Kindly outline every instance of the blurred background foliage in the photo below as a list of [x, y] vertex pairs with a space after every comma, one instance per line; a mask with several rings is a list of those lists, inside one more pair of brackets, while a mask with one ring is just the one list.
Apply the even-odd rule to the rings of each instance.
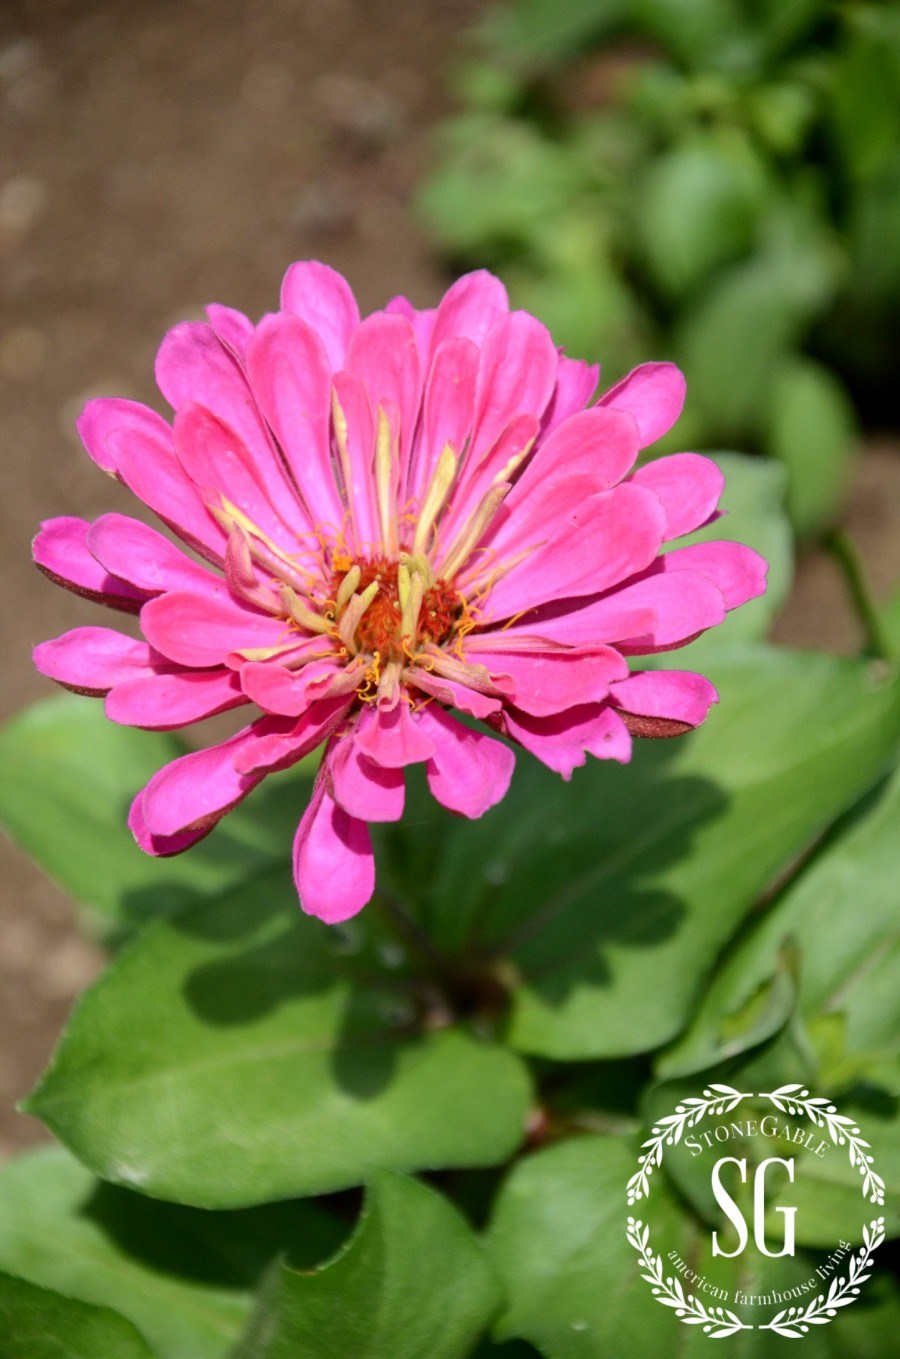
[[454, 266], [488, 265], [504, 276], [516, 304], [539, 314], [571, 354], [604, 360], [604, 386], [649, 355], [675, 359], [689, 374], [689, 402], [675, 434], [679, 447], [731, 446], [773, 454], [788, 466], [788, 509], [801, 536], [827, 528], [840, 506], [858, 426], [895, 425], [891, 373], [900, 302], [900, 203], [900, 4], [793, 0], [516, 0], [486, 14], [472, 32], [472, 54], [456, 70], [462, 109], [442, 127], [441, 152], [420, 194], [420, 207]]

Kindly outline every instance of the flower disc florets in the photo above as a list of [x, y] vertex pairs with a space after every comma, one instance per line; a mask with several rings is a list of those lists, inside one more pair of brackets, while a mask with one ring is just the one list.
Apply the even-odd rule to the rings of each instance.
[[444, 579], [434, 580], [428, 564], [409, 559], [393, 561], [382, 555], [361, 558], [347, 570], [335, 569], [331, 582], [335, 620], [338, 624], [345, 614], [353, 594], [369, 601], [357, 624], [350, 643], [358, 652], [380, 657], [382, 661], [412, 662], [420, 643], [438, 645], [451, 641], [465, 610], [465, 601]]
[[[248, 705], [255, 718], [228, 741], [183, 756], [157, 773], [133, 803], [129, 823], [141, 847], [151, 854], [175, 854], [197, 842], [264, 777], [324, 745], [319, 775], [294, 843], [295, 876], [303, 908], [333, 923], [359, 911], [374, 891], [374, 864], [366, 822], [396, 820], [403, 814], [405, 765], [423, 762], [432, 794], [454, 813], [477, 818], [506, 794], [518, 743], [567, 779], [588, 755], [627, 762], [634, 736], [669, 736], [700, 724], [717, 696], [705, 677], [686, 671], [631, 670], [632, 657], [678, 648], [764, 589], [765, 563], [748, 548], [722, 540], [662, 550], [666, 543], [715, 519], [723, 481], [716, 464], [689, 452], [638, 464], [639, 453], [667, 432], [680, 413], [685, 383], [672, 364], [644, 364], [592, 403], [599, 370], [561, 355], [540, 321], [510, 309], [500, 281], [482, 272], [458, 280], [435, 310], [417, 311], [402, 297], [362, 321], [347, 282], [324, 265], [302, 261], [287, 271], [279, 311], [256, 324], [229, 308], [210, 306], [208, 323], [178, 325], [165, 339], [156, 364], [159, 386], [175, 413], [173, 424], [133, 401], [90, 401], [78, 425], [90, 456], [144, 501], [181, 544], [135, 520], [111, 513], [92, 524], [70, 516], [46, 522], [35, 542], [35, 561], [52, 579], [111, 607], [140, 615], [142, 641], [98, 627], [79, 628], [36, 649], [43, 673], [79, 692], [103, 695], [110, 720], [152, 729], [175, 728]], [[453, 711], [484, 721], [492, 735], [456, 721]]]

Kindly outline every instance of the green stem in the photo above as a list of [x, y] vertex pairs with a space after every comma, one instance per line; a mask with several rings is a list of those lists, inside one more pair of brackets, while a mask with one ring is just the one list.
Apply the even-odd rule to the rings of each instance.
[[894, 659], [894, 649], [882, 621], [865, 565], [854, 542], [843, 529], [834, 529], [826, 536], [825, 546], [840, 567], [858, 618], [863, 628], [866, 637], [864, 653], [875, 658], [890, 661]]

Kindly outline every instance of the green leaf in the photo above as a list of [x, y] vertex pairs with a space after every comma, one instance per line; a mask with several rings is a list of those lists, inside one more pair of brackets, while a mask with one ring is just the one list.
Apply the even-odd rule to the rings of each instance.
[[740, 6], [733, 0], [629, 0], [628, 8], [632, 21], [643, 34], [658, 42], [689, 68], [701, 70], [710, 66], [743, 67], [754, 54], [755, 45], [747, 32]]
[[[625, 1238], [627, 1181], [636, 1168], [636, 1152], [617, 1137], [583, 1136], [520, 1161], [502, 1188], [487, 1238], [487, 1246], [506, 1287], [509, 1304], [496, 1329], [498, 1339], [521, 1336], [535, 1344], [546, 1359], [594, 1359], [606, 1353], [624, 1359], [675, 1352], [685, 1356], [708, 1356], [711, 1341], [699, 1325], [686, 1325], [653, 1297], [650, 1286], [639, 1277], [639, 1259]], [[738, 1285], [746, 1293], [763, 1293], [772, 1288], [788, 1288], [809, 1278], [817, 1258], [798, 1251], [796, 1258], [762, 1262], [757, 1252], [724, 1265], [711, 1259], [709, 1231], [699, 1228], [668, 1189], [663, 1175], [656, 1175], [650, 1208], [643, 1202], [630, 1211], [652, 1222], [651, 1248], [666, 1258], [672, 1249], [700, 1275], [729, 1269], [729, 1293]], [[867, 1282], [864, 1299], [845, 1310], [833, 1325], [814, 1328], [803, 1340], [803, 1353], [813, 1359], [877, 1359], [890, 1352], [900, 1320], [900, 1302], [889, 1278]], [[737, 1334], [728, 1340], [729, 1350], [744, 1359], [769, 1359], [774, 1345], [768, 1333], [755, 1330]]]
[[383, 1172], [372, 1178], [358, 1229], [341, 1255], [313, 1274], [302, 1274], [283, 1265], [272, 1278], [234, 1359], [295, 1359], [302, 1355], [317, 1359], [381, 1359], [382, 1355], [395, 1359], [466, 1359], [476, 1338], [496, 1313], [501, 1303], [501, 1292], [481, 1246], [460, 1213], [432, 1189], [402, 1176]]
[[341, 1223], [307, 1201], [229, 1213], [213, 1213], [161, 1203], [98, 1181], [61, 1147], [40, 1150], [11, 1162], [0, 1171], [0, 1268], [90, 1304], [112, 1306], [139, 1329], [162, 1359], [218, 1359], [228, 1351], [249, 1316], [252, 1290], [275, 1255], [289, 1247], [294, 1260], [313, 1265], [333, 1252], [345, 1233]]
[[508, 1040], [523, 1051], [561, 1059], [627, 1055], [652, 1048], [672, 1039], [689, 1018], [718, 953], [758, 896], [788, 862], [879, 777], [900, 734], [896, 684], [878, 682], [863, 662], [750, 646], [717, 652], [714, 676], [722, 701], [699, 732], [674, 742], [639, 743], [629, 767], [591, 762], [566, 786], [554, 775], [522, 759], [510, 793], [491, 816], [449, 839], [435, 872], [429, 906], [434, 930], [449, 948], [477, 948], [517, 976]]
[[679, 316], [674, 333], [676, 355], [690, 379], [691, 400], [704, 412], [717, 438], [758, 438], [763, 431], [770, 398], [770, 389], [781, 364], [832, 292], [834, 263], [822, 226], [807, 214], [786, 203], [766, 219], [774, 238], [763, 252], [727, 269]]
[[900, 989], [896, 986], [900, 961], [900, 934], [896, 914], [896, 885], [900, 871], [900, 845], [896, 831], [900, 814], [900, 770], [886, 784], [839, 823], [814, 859], [760, 920], [732, 949], [718, 970], [688, 1031], [659, 1061], [659, 1073], [668, 1076], [703, 1069], [754, 1045], [754, 1034], [735, 1022], [753, 997], [777, 975], [780, 954], [788, 945], [798, 954], [798, 1009], [808, 1024], [816, 1024], [822, 1016], [843, 1016], [839, 1051], [822, 1074], [830, 1080], [846, 1080], [865, 1073], [867, 1064], [900, 1054]]
[[27, 1105], [100, 1176], [160, 1197], [207, 1207], [235, 1207], [289, 1196], [319, 1193], [360, 1183], [371, 1168], [410, 1169], [492, 1164], [512, 1153], [521, 1138], [531, 1090], [520, 1059], [461, 1028], [419, 1031], [416, 995], [388, 952], [380, 961], [347, 957], [347, 934], [300, 915], [290, 875], [277, 873], [212, 905], [154, 924], [120, 956], [78, 1004], [53, 1063]]
[[[900, 133], [900, 108], [896, 97], [900, 78], [900, 20], [895, 6], [858, 6], [859, 13], [849, 26], [852, 35], [835, 62], [829, 111], [844, 158], [846, 170], [852, 178], [864, 180], [875, 176], [895, 151]], [[878, 117], [871, 115], [874, 107], [882, 111]]]
[[569, 55], [594, 42], [613, 27], [627, 6], [626, 0], [568, 0], [565, 5], [548, 4], [546, 0], [517, 0], [517, 3], [489, 10], [479, 26], [484, 44], [490, 48], [498, 61], [524, 58], [541, 69], [556, 64]]
[[785, 363], [774, 382], [771, 399], [771, 422], [768, 437], [768, 451], [783, 462], [789, 473], [787, 506], [800, 535], [808, 536], [826, 527], [839, 510], [848, 480], [855, 436], [857, 432], [853, 408], [840, 382], [824, 367], [810, 360], [797, 358]]
[[0, 783], [0, 823], [33, 860], [80, 902], [100, 913], [102, 928], [118, 933], [160, 912], [172, 913], [231, 887], [288, 858], [295, 828], [308, 796], [308, 778], [297, 772], [267, 781], [207, 839], [184, 856], [156, 860], [139, 850], [126, 824], [131, 800], [158, 768], [184, 752], [184, 747], [172, 734], [138, 731], [108, 722], [98, 701], [64, 695], [32, 706], [0, 730], [0, 760], [5, 774]]
[[767, 189], [765, 170], [749, 142], [737, 133], [706, 133], [684, 142], [650, 162], [639, 195], [637, 214], [644, 245], [655, 278], [665, 291], [679, 294], [694, 287], [712, 270], [744, 254], [752, 243], [758, 214], [763, 210]]
[[7, 1275], [0, 1275], [0, 1351], [5, 1359], [101, 1359], [153, 1359], [151, 1351], [131, 1324], [109, 1308], [87, 1305]]

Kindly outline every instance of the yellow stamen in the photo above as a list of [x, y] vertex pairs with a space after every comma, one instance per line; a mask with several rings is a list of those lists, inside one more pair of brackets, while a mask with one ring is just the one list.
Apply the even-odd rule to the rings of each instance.
[[532, 438], [516, 453], [512, 455], [505, 466], [493, 479], [492, 486], [496, 486], [503, 482], [508, 481], [513, 474], [529, 454], [534, 444], [534, 438]]
[[378, 512], [384, 545], [390, 555], [398, 551], [397, 527], [395, 518], [394, 475], [396, 449], [389, 421], [383, 409], [379, 405], [378, 414], [375, 456], [375, 477]]
[[461, 530], [441, 565], [441, 573], [444, 578], [451, 579], [465, 562], [478, 543], [503, 502], [511, 487], [510, 483], [503, 483], [490, 489], [484, 497], [478, 507]]
[[291, 587], [283, 584], [280, 589], [280, 594], [285, 608], [292, 620], [300, 626], [312, 632], [325, 633], [331, 631], [331, 624], [320, 615], [314, 613], [306, 607]]
[[424, 498], [412, 549], [417, 553], [424, 550], [431, 528], [446, 500], [456, 475], [458, 464], [458, 460], [452, 446], [448, 443], [444, 447], [439, 457], [431, 482]]
[[[401, 637], [408, 638], [410, 642], [414, 642], [425, 589], [423, 578], [417, 571], [407, 578], [410, 582], [406, 591], [405, 599], [402, 588], [399, 592], [402, 612], [401, 621]], [[398, 570], [398, 582], [400, 572], [405, 569], [401, 566]]]
[[354, 636], [360, 621], [377, 594], [379, 589], [378, 581], [372, 581], [361, 594], [353, 594], [338, 625], [338, 633], [341, 640], [352, 655], [356, 655], [358, 651]]
[[340, 584], [334, 603], [335, 616], [340, 614], [350, 598], [356, 590], [361, 578], [361, 570], [358, 565], [354, 565], [347, 572]]

